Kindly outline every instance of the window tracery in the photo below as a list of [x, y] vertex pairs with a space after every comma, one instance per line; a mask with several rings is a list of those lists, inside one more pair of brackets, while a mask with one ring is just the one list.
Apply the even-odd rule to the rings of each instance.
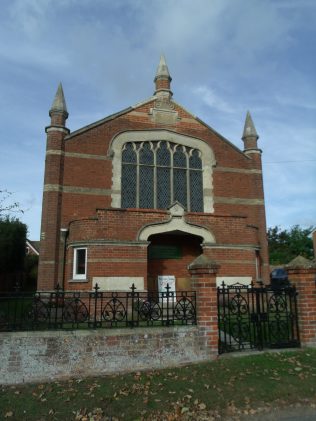
[[150, 141], [138, 142], [137, 141], [124, 143], [122, 150], [121, 207], [124, 208], [167, 208], [176, 201], [180, 202], [188, 211], [197, 212], [203, 212], [203, 176], [201, 151], [190, 147], [167, 141]]

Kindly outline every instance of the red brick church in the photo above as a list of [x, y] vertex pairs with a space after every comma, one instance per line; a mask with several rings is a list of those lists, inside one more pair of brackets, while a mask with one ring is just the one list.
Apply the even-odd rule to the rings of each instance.
[[267, 280], [269, 271], [261, 158], [261, 152], [257, 144], [258, 136], [251, 117], [247, 112], [243, 136], [244, 149], [240, 150], [212, 128], [174, 101], [171, 89], [171, 78], [165, 59], [161, 57], [155, 78], [155, 90], [154, 95], [139, 103], [72, 132], [66, 126], [68, 114], [62, 86], [59, 86], [50, 111], [51, 123], [46, 129], [47, 140], [38, 283], [38, 290], [52, 290], [58, 283], [68, 290], [91, 290], [96, 281], [102, 290], [127, 290], [134, 282], [138, 290], [158, 289], [158, 279], [168, 276], [175, 281], [175, 290], [190, 290], [189, 265], [201, 255], [219, 264], [217, 283], [225, 279], [228, 283]]

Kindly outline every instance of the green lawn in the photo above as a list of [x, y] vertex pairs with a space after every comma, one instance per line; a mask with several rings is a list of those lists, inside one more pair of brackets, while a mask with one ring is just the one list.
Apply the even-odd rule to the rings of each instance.
[[271, 353], [233, 358], [221, 357], [215, 361], [180, 368], [112, 376], [17, 386], [2, 386], [0, 397], [0, 419], [17, 420], [79, 420], [83, 421], [100, 420], [157, 420], [198, 419], [210, 414], [254, 413], [261, 407], [274, 401], [278, 405], [287, 405], [295, 402], [306, 401], [316, 402], [316, 349], [309, 349], [293, 352]]

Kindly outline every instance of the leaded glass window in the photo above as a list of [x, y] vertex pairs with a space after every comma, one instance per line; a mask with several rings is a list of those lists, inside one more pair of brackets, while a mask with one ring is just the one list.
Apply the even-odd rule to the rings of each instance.
[[203, 211], [203, 208], [201, 208], [201, 203], [203, 203], [203, 198], [202, 177], [202, 172], [200, 171], [190, 171], [190, 210], [193, 212], [199, 212]]
[[160, 209], [165, 209], [169, 207], [171, 202], [170, 177], [170, 168], [158, 167], [157, 168], [157, 208]]
[[184, 154], [185, 148], [182, 146], [178, 145], [175, 149], [175, 151], [173, 155], [173, 166], [176, 167], [186, 168], [187, 167], [186, 160], [187, 162], [186, 156], [185, 152]]
[[139, 171], [139, 208], [154, 208], [154, 193], [153, 189], [154, 185], [154, 168], [146, 166], [140, 166]]
[[135, 208], [136, 206], [137, 185], [136, 182], [137, 170], [136, 166], [132, 165], [122, 164], [122, 192], [125, 192], [122, 195], [122, 208]]
[[176, 201], [180, 202], [188, 211], [197, 212], [203, 212], [203, 180], [202, 159], [200, 151], [189, 147], [165, 141], [150, 141], [146, 142], [129, 142], [124, 145], [122, 155], [121, 204], [122, 208], [151, 208], [166, 209]]
[[153, 165], [154, 163], [154, 154], [152, 150], [151, 149], [152, 144], [148, 142], [147, 142], [143, 144], [142, 144], [139, 152], [140, 160], [140, 164], [149, 165]]
[[127, 163], [136, 163], [137, 161], [136, 150], [136, 146], [131, 143], [128, 143], [124, 145], [124, 148], [122, 154], [122, 162]]
[[173, 181], [174, 201], [178, 201], [180, 203], [187, 209], [187, 171], [184, 169], [174, 169], [173, 172]]
[[197, 212], [201, 211], [201, 204], [203, 201], [203, 187], [202, 170], [201, 172], [202, 166], [202, 161], [200, 156], [200, 152], [197, 150], [193, 150], [190, 156], [189, 161], [189, 165], [190, 169], [189, 173], [190, 175], [189, 179], [190, 187], [190, 208], [192, 212]]
[[171, 161], [170, 154], [171, 152], [168, 146], [167, 142], [163, 141], [165, 142], [159, 142], [158, 147], [156, 154], [157, 158], [157, 165], [160, 166], [169, 166], [170, 168]]
[[191, 155], [189, 159], [189, 164], [190, 168], [198, 169], [202, 169], [202, 162], [201, 160], [199, 151], [195, 150], [193, 150]]

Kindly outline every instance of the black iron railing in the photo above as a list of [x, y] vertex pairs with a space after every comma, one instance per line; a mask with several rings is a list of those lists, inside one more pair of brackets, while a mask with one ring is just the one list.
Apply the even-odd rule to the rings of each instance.
[[290, 286], [277, 288], [261, 285], [260, 287], [256, 287], [252, 284], [248, 286], [237, 284], [229, 286], [223, 283], [222, 286], [217, 288], [218, 300], [219, 353], [257, 348], [258, 349], [269, 348], [300, 347], [298, 320], [297, 313], [297, 292], [295, 286]]
[[21, 292], [0, 293], [0, 331], [16, 331], [62, 329], [72, 329], [126, 327], [189, 325], [196, 324], [196, 293], [192, 291], [186, 291], [172, 292], [168, 284], [165, 292], [149, 291], [137, 291], [134, 283], [128, 292], [113, 292], [101, 291], [97, 284], [92, 291], [64, 291], [59, 286], [52, 292], [20, 293]]

